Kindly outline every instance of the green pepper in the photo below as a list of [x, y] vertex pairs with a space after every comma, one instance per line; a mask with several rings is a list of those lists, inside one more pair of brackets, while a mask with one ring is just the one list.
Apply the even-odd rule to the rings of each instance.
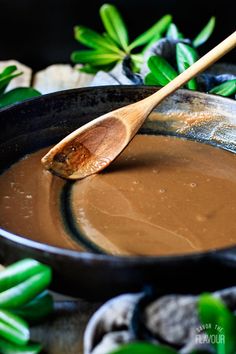
[[36, 296], [44, 290], [50, 284], [52, 276], [51, 269], [45, 266], [43, 270], [41, 267], [41, 273], [34, 275], [17, 285], [6, 290], [0, 294], [0, 308], [4, 308], [13, 309], [24, 305], [30, 301]]
[[41, 352], [42, 348], [42, 346], [38, 344], [30, 344], [26, 346], [20, 346], [11, 344], [8, 342], [4, 340], [0, 339], [0, 353], [3, 354], [37, 354]]
[[11, 313], [11, 312], [4, 310], [0, 310], [0, 336], [6, 339], [11, 342], [19, 345], [23, 345], [27, 343], [29, 339], [30, 335], [28, 324], [22, 319], [16, 315]]
[[44, 265], [33, 259], [26, 259], [19, 261], [9, 266], [2, 271], [0, 273], [0, 292], [2, 292], [16, 285], [17, 285], [26, 280], [32, 276], [45, 271], [45, 269], [49, 269], [50, 268], [45, 265]]
[[18, 309], [13, 310], [13, 312], [27, 321], [31, 323], [37, 323], [42, 319], [48, 316], [53, 310], [53, 298], [51, 294], [50, 294], [46, 291], [44, 291], [44, 292], [40, 294], [34, 299], [33, 300], [22, 307]]

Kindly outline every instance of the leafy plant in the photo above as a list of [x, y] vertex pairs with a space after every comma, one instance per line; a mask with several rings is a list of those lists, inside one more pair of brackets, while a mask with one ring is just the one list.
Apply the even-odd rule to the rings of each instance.
[[15, 354], [19, 353], [36, 354], [42, 350], [40, 344], [29, 344], [30, 332], [28, 323], [34, 323], [49, 315], [53, 309], [53, 303], [52, 296], [45, 290], [51, 282], [51, 268], [32, 259], [26, 259], [15, 263], [0, 272], [0, 352], [4, 354]]
[[[182, 43], [178, 43], [176, 47], [176, 57], [178, 69], [180, 73], [181, 73], [191, 66], [192, 64], [198, 60], [198, 55], [195, 49], [186, 44]], [[197, 84], [196, 79], [192, 79], [185, 85], [191, 90], [196, 90], [197, 88]]]
[[[105, 31], [101, 34], [84, 26], [76, 26], [74, 30], [76, 40], [90, 49], [79, 50], [72, 53], [71, 58], [73, 62], [83, 64], [81, 71], [93, 74], [100, 70], [108, 71], [114, 67], [118, 62], [122, 61], [125, 57], [130, 56], [132, 67], [133, 72], [139, 71], [140, 67], [143, 62], [143, 54], [150, 46], [166, 34], [166, 37], [175, 40], [183, 40], [184, 36], [173, 22], [171, 15], [165, 15], [144, 33], [140, 35], [130, 43], [127, 26], [118, 10], [114, 5], [108, 4], [103, 4], [100, 9], [100, 15]], [[196, 49], [207, 41], [213, 32], [215, 27], [215, 17], [213, 16], [195, 38], [191, 42], [191, 44], [181, 43], [177, 43], [176, 48], [176, 65], [179, 73], [183, 72], [199, 58]], [[145, 85], [155, 85], [164, 86], [172, 79], [178, 75], [175, 69], [163, 58], [158, 57], [155, 60], [153, 55], [148, 61], [148, 66], [150, 70], [144, 80]], [[235, 80], [230, 80], [214, 88], [209, 92], [224, 96], [232, 96], [235, 92]], [[189, 90], [198, 90], [197, 79], [192, 79], [185, 85]], [[140, 47], [140, 52], [133, 53], [132, 51]], [[8, 103], [8, 97], [6, 97], [6, 103]]]
[[[176, 70], [161, 56], [156, 55], [149, 58], [147, 63], [150, 70], [150, 73], [147, 74], [143, 82], [147, 85], [153, 85], [164, 86], [174, 79], [178, 74]], [[188, 45], [182, 43], [178, 43], [176, 47], [176, 60], [179, 73], [183, 72], [197, 60], [198, 56], [196, 50]], [[187, 88], [193, 90], [197, 90], [197, 84], [196, 79], [192, 79], [186, 84]]]
[[[203, 44], [209, 38], [213, 31], [215, 26], [215, 17], [212, 17], [205, 27], [202, 30], [192, 42], [192, 46], [181, 42], [177, 43], [176, 48], [176, 64], [179, 74], [183, 72], [195, 62], [198, 60], [198, 54], [195, 48]], [[164, 76], [168, 75], [169, 70], [170, 66], [166, 60], [165, 65], [161, 65], [158, 72], [148, 61], [148, 66], [152, 72], [147, 74], [144, 81], [146, 85], [157, 85], [164, 86], [171, 80], [167, 80], [165, 84], [160, 78]], [[166, 34], [167, 38], [170, 38], [174, 40], [180, 40], [184, 38], [183, 34], [182, 34], [174, 23], [171, 23], [169, 26]], [[196, 79], [191, 79], [186, 85], [187, 88], [191, 90], [195, 90], [198, 88]]]
[[164, 86], [171, 81], [178, 75], [176, 71], [173, 68], [165, 59], [160, 56], [151, 56], [148, 60], [148, 66], [151, 71], [152, 72], [145, 77], [145, 82], [147, 85], [154, 84], [162, 86]]
[[193, 41], [193, 45], [194, 47], [198, 47], [203, 44], [208, 40], [212, 33], [215, 27], [215, 17], [213, 16], [202, 30], [196, 37]]
[[[207, 24], [193, 41], [191, 45], [182, 42], [176, 43], [176, 65], [180, 74], [187, 69], [195, 62], [198, 60], [198, 54], [196, 48], [201, 45], [209, 38], [213, 31], [215, 26], [215, 17], [212, 17]], [[174, 72], [174, 67], [173, 69], [163, 57], [161, 61], [159, 56], [155, 56], [157, 57], [156, 61], [153, 56], [148, 61], [148, 65], [150, 72], [145, 76], [144, 83], [147, 85], [153, 85], [164, 86], [174, 78], [177, 74], [171, 79], [163, 79], [164, 77], [168, 78], [170, 71]], [[234, 95], [236, 92], [236, 80], [229, 80], [211, 89], [209, 93], [223, 96], [228, 97]], [[183, 38], [183, 36], [179, 31], [177, 27], [174, 23], [171, 23], [167, 31], [167, 37], [175, 40], [179, 40]], [[187, 88], [191, 90], [198, 90], [197, 80], [192, 78], [186, 85]]]
[[[164, 86], [174, 79], [178, 74], [175, 70], [163, 57], [157, 56], [151, 56], [147, 62], [150, 72], [145, 76], [144, 83], [147, 85], [151, 85]], [[192, 64], [198, 60], [198, 54], [195, 48], [183, 43], [177, 43], [176, 48], [176, 60], [179, 73], [184, 71], [189, 68]], [[216, 86], [209, 91], [209, 93], [223, 96], [228, 97], [234, 95], [236, 92], [236, 79], [233, 79]], [[191, 90], [197, 90], [198, 88], [196, 79], [193, 79], [186, 83], [186, 87]]]
[[129, 46], [130, 51], [131, 50], [137, 47], [144, 46], [143, 50], [142, 48], [142, 54], [149, 47], [163, 36], [172, 20], [172, 16], [170, 15], [165, 15], [159, 20], [149, 29], [142, 34], [137, 37]]
[[160, 354], [177, 354], [177, 352], [173, 349], [169, 347], [161, 345], [156, 345], [143, 342], [135, 342], [130, 344], [124, 345], [118, 349], [112, 352], [111, 354]]
[[174, 23], [171, 23], [166, 34], [167, 38], [169, 38], [177, 40], [179, 39], [183, 39], [183, 34], [179, 32], [179, 31], [177, 27]]
[[215, 94], [227, 97], [235, 94], [236, 92], [236, 79], [232, 80], [229, 80], [219, 85], [214, 87], [214, 88], [209, 91], [209, 93], [214, 94]]
[[0, 94], [2, 94], [5, 90], [8, 85], [12, 79], [22, 74], [21, 72], [16, 72], [17, 69], [16, 66], [7, 66], [0, 74]]
[[[209, 38], [213, 32], [215, 27], [215, 18], [214, 16], [210, 18], [210, 19], [206, 25], [195, 38], [195, 39], [192, 40], [192, 43], [193, 47], [197, 48], [198, 47], [205, 43]], [[174, 23], [171, 23], [168, 28], [166, 36], [173, 39], [183, 39], [184, 37], [182, 33], [180, 32], [179, 31], [177, 27]]]
[[[210, 342], [214, 347], [217, 354], [235, 354], [236, 350], [236, 318], [234, 314], [225, 306], [223, 302], [209, 294], [202, 294], [199, 299], [198, 307], [199, 315], [200, 320], [203, 325], [208, 324], [206, 327], [206, 332], [209, 338]], [[220, 341], [220, 337], [217, 341], [217, 336], [223, 336]]]
[[75, 33], [75, 39], [82, 44], [90, 48], [89, 50], [81, 50], [73, 52], [71, 56], [72, 61], [76, 63], [84, 64], [81, 70], [90, 73], [94, 73], [101, 69], [104, 70], [108, 70], [114, 66], [118, 62], [123, 60], [126, 56], [130, 56], [134, 68], [139, 67], [142, 62], [142, 52], [134, 54], [132, 51], [139, 47], [145, 47], [145, 48], [158, 39], [165, 33], [172, 19], [171, 15], [166, 15], [156, 22], [152, 27], [142, 34], [137, 37], [133, 42], [129, 43], [128, 30], [122, 17], [118, 10], [114, 5], [108, 4], [104, 4], [100, 9], [100, 16], [106, 32], [102, 34], [100, 34], [84, 26], [76, 26], [74, 31]]
[[15, 66], [7, 66], [0, 74], [0, 108], [2, 108], [8, 105], [18, 102], [41, 95], [38, 91], [30, 87], [22, 87], [16, 88], [7, 92], [4, 92], [11, 81], [11, 80], [23, 74], [22, 73], [22, 72], [17, 71], [17, 67]]

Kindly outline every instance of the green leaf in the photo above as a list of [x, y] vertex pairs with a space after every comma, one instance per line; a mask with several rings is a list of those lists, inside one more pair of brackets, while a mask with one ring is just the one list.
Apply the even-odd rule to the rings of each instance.
[[9, 105], [14, 103], [23, 101], [27, 99], [37, 97], [41, 95], [41, 93], [34, 89], [30, 87], [23, 87], [19, 88], [16, 88], [8, 92], [1, 95], [0, 96], [0, 108], [2, 108]]
[[232, 95], [236, 93], [236, 79], [232, 80], [230, 80], [219, 85], [213, 88], [208, 93], [215, 94], [227, 97]]
[[140, 71], [141, 65], [143, 64], [144, 60], [143, 55], [141, 54], [132, 54], [130, 55], [131, 63], [131, 70], [135, 73], [139, 73]]
[[131, 50], [137, 47], [142, 46], [146, 44], [152, 42], [153, 44], [153, 40], [157, 40], [162, 37], [162, 36], [167, 29], [170, 24], [172, 20], [172, 16], [170, 15], [165, 15], [158, 21], [149, 29], [135, 39], [129, 46], [129, 50]]
[[93, 50], [79, 50], [81, 51], [76, 51], [72, 53], [71, 58], [72, 61], [76, 63], [87, 64], [89, 64], [93, 66], [105, 65], [116, 62], [117, 61], [122, 59], [122, 57], [116, 54], [108, 53], [104, 53], [103, 51]]
[[16, 77], [21, 75], [22, 73], [23, 72], [18, 72], [14, 74], [14, 73], [17, 69], [17, 67], [15, 66], [7, 66], [0, 74], [0, 94], [2, 94], [5, 90], [12, 79]]
[[189, 90], [197, 90], [198, 88], [197, 82], [196, 79], [191, 79], [186, 85]]
[[[186, 83], [187, 88], [191, 90], [197, 90], [198, 87], [197, 82], [195, 78], [192, 79]], [[184, 64], [183, 64], [186, 71], [190, 66], [188, 63], [184, 62]]]
[[164, 86], [174, 79], [177, 75], [177, 73], [172, 67], [165, 59], [160, 56], [151, 56], [148, 60], [148, 66], [154, 76], [159, 84], [162, 86]]
[[37, 323], [39, 322], [50, 314], [53, 310], [53, 300], [52, 295], [45, 291], [24, 306], [20, 308], [13, 310], [14, 314], [15, 314], [30, 323]]
[[81, 43], [91, 48], [100, 50], [101, 49], [102, 49], [116, 53], [120, 53], [120, 52], [119, 48], [115, 45], [114, 46], [113, 42], [96, 32], [86, 27], [82, 26], [76, 26], [74, 30], [75, 34], [75, 38]]
[[119, 52], [122, 53], [123, 53], [121, 49], [118, 48], [120, 47], [118, 47], [116, 42], [108, 35], [109, 34], [105, 32], [102, 34], [104, 38], [105, 38], [108, 43], [110, 43], [110, 45], [114, 46], [119, 49]]
[[130, 58], [131, 56], [131, 60], [132, 59], [136, 62], [140, 64], [143, 64], [144, 63], [144, 59], [142, 54], [131, 54]]
[[137, 342], [130, 344], [124, 345], [111, 353], [109, 354], [177, 354], [177, 352], [171, 348], [166, 346], [160, 345], [155, 345], [143, 342]]
[[[177, 43], [176, 48], [176, 57], [178, 69], [180, 73], [184, 71], [189, 67], [195, 62], [198, 60], [198, 55], [195, 49], [183, 43]], [[191, 79], [186, 85], [189, 89], [194, 90], [198, 89], [197, 88], [197, 83], [195, 79]]]
[[0, 74], [0, 79], [1, 79], [11, 74], [17, 70], [17, 67], [14, 65], [10, 65], [12, 66], [8, 66], [5, 68], [4, 69]]
[[202, 326], [206, 325], [206, 332], [208, 336], [210, 342], [215, 348], [218, 354], [235, 354], [236, 348], [236, 320], [235, 316], [231, 313], [221, 300], [218, 299], [209, 294], [204, 294], [200, 296], [198, 306], [199, 319], [200, 319]]
[[169, 26], [166, 36], [169, 38], [176, 40], [178, 39], [182, 39], [183, 37], [183, 36], [179, 31], [177, 27], [174, 23], [171, 23]]
[[19, 346], [11, 344], [8, 342], [4, 340], [0, 339], [0, 353], [3, 354], [36, 354], [40, 353], [42, 349], [41, 345], [37, 344], [30, 344], [26, 346]]
[[154, 75], [151, 72], [147, 74], [144, 79], [144, 84], [147, 85], [153, 86], [154, 85], [160, 85], [159, 82]]
[[191, 354], [209, 354], [212, 352], [208, 352], [210, 351], [206, 349], [199, 349], [191, 351]]
[[82, 72], [93, 75], [97, 73], [97, 72], [101, 70], [103, 71], [107, 71], [107, 72], [111, 70], [116, 62], [113, 63], [105, 65], [101, 65], [99, 66], [87, 64], [84, 65], [80, 68], [79, 69], [80, 72]]
[[176, 56], [178, 69], [180, 73], [181, 73], [186, 70], [186, 64], [188, 64], [190, 66], [195, 62], [198, 60], [198, 55], [195, 49], [186, 44], [182, 43], [177, 43], [176, 48]]
[[128, 34], [126, 26], [119, 12], [115, 6], [110, 4], [104, 4], [100, 9], [100, 15], [104, 26], [107, 32], [112, 39], [122, 48], [126, 51], [128, 47]]
[[215, 18], [213, 15], [205, 27], [202, 30], [196, 37], [193, 41], [193, 45], [194, 47], [198, 47], [207, 41], [211, 35], [214, 29], [215, 25]]
[[86, 64], [84, 65], [80, 68], [79, 69], [80, 72], [83, 72], [89, 74], [96, 74], [99, 70], [99, 68], [91, 65], [90, 64]]

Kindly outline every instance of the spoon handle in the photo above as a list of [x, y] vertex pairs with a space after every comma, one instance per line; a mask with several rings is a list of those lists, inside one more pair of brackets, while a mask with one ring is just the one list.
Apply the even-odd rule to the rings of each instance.
[[223, 41], [192, 65], [182, 73], [165, 86], [158, 91], [152, 95], [143, 100], [143, 104], [145, 100], [147, 104], [150, 105], [150, 111], [166, 97], [188, 82], [189, 80], [193, 78], [198, 74], [205, 70], [214, 63], [231, 50], [236, 47], [236, 31], [235, 31]]

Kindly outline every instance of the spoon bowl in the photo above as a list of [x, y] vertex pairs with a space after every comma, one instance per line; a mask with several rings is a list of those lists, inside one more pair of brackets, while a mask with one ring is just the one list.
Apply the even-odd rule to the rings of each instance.
[[81, 179], [102, 170], [110, 164], [123, 150], [134, 136], [141, 125], [140, 118], [143, 122], [143, 115], [148, 115], [149, 111], [148, 106], [145, 111], [140, 105], [132, 104], [108, 113], [107, 113], [79, 128], [67, 136], [49, 151], [42, 159], [42, 163], [46, 169], [61, 177], [69, 179]]

